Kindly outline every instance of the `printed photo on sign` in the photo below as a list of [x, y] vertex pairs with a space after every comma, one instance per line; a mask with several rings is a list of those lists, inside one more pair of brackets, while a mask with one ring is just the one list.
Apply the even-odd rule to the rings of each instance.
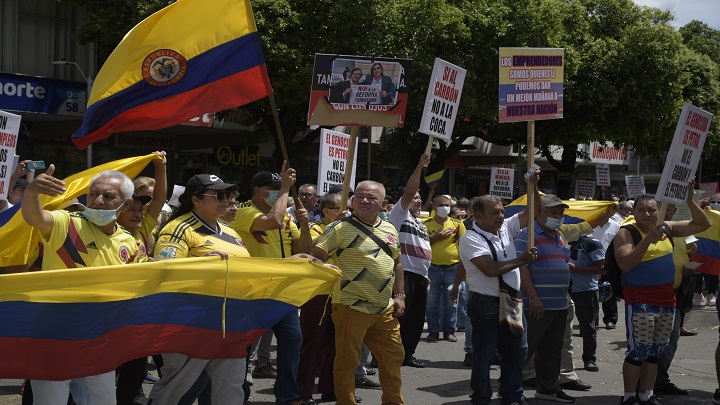
[[316, 54], [312, 81], [308, 120], [309, 125], [324, 125], [379, 126], [402, 127], [408, 95], [407, 79], [411, 60], [404, 59], [341, 55]]

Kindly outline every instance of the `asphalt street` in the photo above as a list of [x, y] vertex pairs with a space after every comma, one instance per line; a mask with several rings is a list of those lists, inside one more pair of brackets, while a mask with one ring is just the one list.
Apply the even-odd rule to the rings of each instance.
[[[416, 357], [427, 364], [426, 368], [421, 369], [402, 367], [403, 393], [406, 404], [448, 404], [469, 404], [469, 388], [470, 368], [462, 365], [464, 333], [459, 332], [455, 343], [444, 341], [431, 343], [421, 340]], [[715, 308], [708, 307], [694, 310], [686, 318], [685, 327], [697, 330], [698, 335], [680, 338], [679, 347], [670, 372], [672, 381], [680, 387], [690, 390], [689, 395], [660, 397], [661, 403], [682, 405], [699, 404], [710, 404], [714, 392], [718, 385], [715, 373], [714, 354], [718, 339], [718, 323]], [[580, 358], [582, 340], [575, 328], [573, 342], [575, 347], [576, 371], [581, 380], [592, 385], [592, 390], [584, 392], [566, 391], [577, 398], [576, 404], [591, 405], [618, 404], [623, 390], [621, 368], [626, 346], [624, 322], [621, 318], [617, 329], [608, 330], [602, 327], [598, 330], [598, 360], [599, 372], [589, 372], [582, 369]], [[274, 380], [255, 378], [251, 403], [267, 405], [275, 403], [272, 391]], [[0, 380], [0, 405], [19, 405], [21, 401], [19, 380]], [[358, 389], [355, 393], [363, 399], [362, 404], [381, 404], [381, 390]], [[525, 394], [531, 404], [548, 404], [553, 403], [534, 398], [535, 390], [527, 389]], [[494, 365], [491, 375], [494, 380], [499, 376], [499, 370]], [[143, 387], [148, 393], [152, 386], [147, 384]], [[370, 377], [377, 381], [377, 376]], [[493, 402], [499, 404], [499, 399]]]

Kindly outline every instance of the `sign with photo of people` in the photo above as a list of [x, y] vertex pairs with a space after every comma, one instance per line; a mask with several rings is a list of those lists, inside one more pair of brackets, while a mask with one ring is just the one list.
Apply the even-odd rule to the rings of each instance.
[[308, 121], [308, 125], [335, 125], [403, 127], [404, 118], [408, 94], [407, 79], [410, 68], [410, 60], [359, 56], [316, 54], [312, 81]]

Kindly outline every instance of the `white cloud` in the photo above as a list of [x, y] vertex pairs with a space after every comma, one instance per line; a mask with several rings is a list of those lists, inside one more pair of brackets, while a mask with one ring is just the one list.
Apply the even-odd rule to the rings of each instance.
[[670, 10], [675, 14], [676, 18], [674, 25], [678, 26], [682, 26], [693, 20], [699, 20], [716, 29], [720, 29], [720, 0], [633, 0], [636, 4], [659, 8], [663, 10]]

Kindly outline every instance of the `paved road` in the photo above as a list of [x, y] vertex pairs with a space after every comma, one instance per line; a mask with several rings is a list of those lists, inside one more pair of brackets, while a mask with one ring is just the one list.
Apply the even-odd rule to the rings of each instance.
[[[443, 342], [429, 343], [424, 341], [420, 343], [416, 357], [428, 364], [428, 368], [418, 369], [403, 367], [403, 391], [406, 405], [469, 404], [469, 386], [470, 368], [462, 366], [464, 333], [458, 333], [459, 343]], [[660, 398], [662, 403], [683, 405], [698, 404], [710, 404], [714, 391], [718, 385], [715, 375], [714, 354], [718, 337], [716, 313], [714, 307], [692, 311], [686, 319], [686, 327], [698, 329], [699, 335], [691, 337], [681, 337], [677, 354], [671, 370], [671, 378], [678, 386], [692, 390], [688, 396]], [[578, 369], [577, 373], [582, 380], [592, 385], [593, 389], [587, 392], [567, 392], [578, 397], [575, 404], [586, 405], [618, 404], [622, 389], [621, 365], [626, 345], [622, 320], [620, 328], [612, 330], [600, 329], [598, 333], [598, 364], [601, 371], [593, 373]], [[253, 388], [252, 404], [270, 405], [275, 403], [271, 392], [274, 380], [256, 379]], [[20, 380], [0, 380], [0, 405], [20, 405], [19, 391]], [[359, 389], [356, 394], [363, 398], [363, 404], [380, 404], [381, 391]], [[548, 402], [534, 399], [534, 390], [527, 390], [526, 394], [531, 404], [551, 404]], [[575, 330], [574, 343], [580, 354], [581, 340]], [[494, 380], [499, 376], [499, 370], [495, 366], [491, 374]], [[152, 387], [146, 384], [146, 391]]]

